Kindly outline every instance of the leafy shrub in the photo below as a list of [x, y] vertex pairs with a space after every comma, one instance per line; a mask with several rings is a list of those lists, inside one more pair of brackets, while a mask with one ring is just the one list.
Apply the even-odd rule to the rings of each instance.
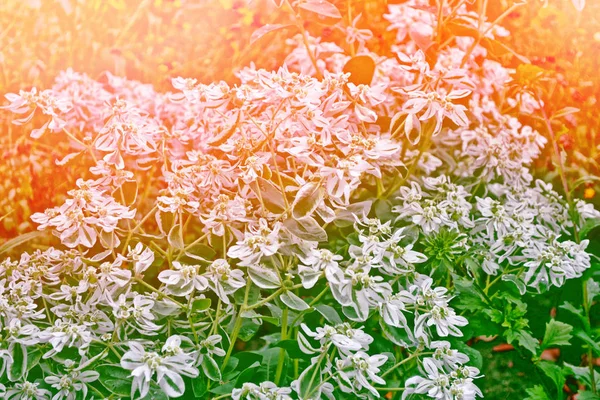
[[[46, 89], [30, 88], [7, 94], [5, 108], [33, 144], [49, 151], [31, 166], [40, 172], [54, 161], [64, 175], [55, 174], [53, 188], [62, 180], [68, 188], [30, 218], [39, 229], [7, 241], [0, 249], [0, 322], [4, 332], [0, 340], [1, 390], [8, 399], [142, 398], [285, 399], [405, 398], [472, 399], [482, 396], [495, 377], [487, 353], [508, 350], [531, 376], [517, 397], [537, 400], [563, 398], [578, 391], [578, 399], [597, 399], [600, 380], [593, 361], [600, 352], [595, 297], [599, 295], [596, 228], [600, 215], [593, 205], [577, 198], [578, 188], [593, 178], [571, 179], [557, 125], [578, 111], [569, 105], [559, 108], [550, 102], [555, 76], [532, 64], [505, 43], [511, 34], [499, 24], [522, 4], [514, 4], [489, 21], [483, 0], [477, 13], [468, 2], [410, 0], [387, 6], [380, 14], [366, 15], [371, 3], [339, 5], [319, 0], [277, 1], [276, 23], [257, 28], [249, 40], [254, 49], [284, 34], [289, 50], [281, 66], [273, 70], [251, 64], [235, 71], [237, 82], [202, 83], [191, 77], [173, 77], [171, 91], [107, 72], [97, 79], [67, 68]], [[547, 153], [555, 166], [549, 177], [535, 167]], [[311, 35], [317, 24], [329, 26], [329, 39]]]

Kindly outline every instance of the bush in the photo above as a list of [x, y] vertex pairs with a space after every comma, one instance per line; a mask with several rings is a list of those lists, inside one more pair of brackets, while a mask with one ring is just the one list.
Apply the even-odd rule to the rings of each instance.
[[[96, 78], [68, 67], [43, 88], [30, 87], [6, 94], [8, 156], [27, 172], [7, 167], [8, 232], [29, 230], [28, 215], [38, 230], [17, 235], [0, 246], [0, 390], [7, 399], [148, 398], [318, 399], [399, 398], [474, 399], [478, 397], [543, 399], [597, 399], [600, 379], [594, 365], [600, 352], [596, 296], [600, 295], [597, 229], [600, 213], [577, 195], [596, 178], [573, 171], [562, 128], [579, 112], [565, 101], [553, 102], [558, 75], [528, 61], [510, 46], [511, 34], [500, 24], [523, 4], [508, 5], [489, 20], [486, 0], [473, 5], [465, 1], [342, 2], [278, 0], [244, 12], [238, 3], [220, 2], [225, 11], [256, 16], [246, 21], [240, 41], [230, 41], [236, 60], [215, 83], [172, 73], [171, 90], [144, 69], [161, 61], [153, 52], [129, 72], [115, 68]], [[176, 36], [179, 25], [162, 26], [153, 18], [190, 5], [141, 2], [132, 14], [117, 14], [79, 32], [118, 25], [117, 40], [132, 31], [140, 39], [128, 42], [132, 55], [160, 40], [152, 27]], [[60, 8], [39, 11], [84, 21], [96, 11], [108, 16], [119, 2], [76, 4], [63, 0]], [[16, 201], [28, 192], [38, 203]], [[184, 53], [175, 57], [194, 70]], [[31, 183], [36, 175], [47, 180], [39, 186]], [[76, 48], [75, 56], [84, 58], [87, 50]], [[271, 23], [260, 27], [249, 27], [263, 19]], [[255, 64], [277, 63], [281, 66], [262, 68]], [[56, 24], [39, 28], [54, 33]], [[106, 43], [93, 50], [103, 55]], [[31, 179], [23, 186], [19, 173]]]

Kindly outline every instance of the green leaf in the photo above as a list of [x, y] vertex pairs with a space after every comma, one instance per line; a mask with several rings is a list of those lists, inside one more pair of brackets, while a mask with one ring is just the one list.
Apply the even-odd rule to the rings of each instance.
[[199, 376], [195, 378], [191, 378], [192, 385], [191, 383], [193, 395], [197, 398], [203, 398], [206, 393], [207, 389], [207, 383], [205, 378], [206, 377], [201, 374]]
[[511, 274], [507, 275], [503, 275], [501, 280], [511, 282], [516, 286], [519, 291], [520, 294], [523, 295], [526, 293], [526, 286], [524, 282], [515, 275]]
[[327, 25], [333, 25], [340, 21], [342, 17], [336, 6], [329, 2], [324, 0], [305, 0], [298, 5], [300, 14], [304, 20], [308, 20], [318, 22]]
[[483, 358], [480, 352], [474, 348], [461, 341], [455, 339], [450, 341], [452, 347], [462, 353], [463, 353], [469, 357], [469, 364], [479, 369], [481, 369], [483, 365]]
[[557, 390], [557, 398], [562, 398], [562, 390], [564, 385], [566, 381], [566, 378], [563, 373], [562, 368], [555, 364], [547, 361], [540, 361], [537, 365], [544, 373], [545, 375], [553, 381]]
[[541, 347], [541, 351], [542, 350], [555, 346], [565, 346], [570, 345], [569, 341], [572, 337], [571, 333], [573, 329], [571, 325], [552, 319], [546, 324], [546, 328], [544, 336]]
[[169, 245], [175, 249], [180, 250], [184, 248], [184, 243], [182, 235], [182, 231], [179, 224], [175, 224], [171, 229], [169, 232], [168, 237], [168, 241]]
[[265, 289], [275, 289], [281, 287], [281, 282], [279, 277], [277, 273], [272, 269], [265, 268], [261, 267], [249, 267], [247, 270], [249, 276], [254, 284], [260, 288]]
[[325, 191], [320, 182], [308, 182], [300, 188], [296, 194], [295, 200], [292, 204], [292, 215], [294, 219], [301, 219], [312, 215], [321, 203], [324, 195]]
[[0, 246], [0, 255], [1, 255], [16, 247], [36, 238], [44, 234], [43, 232], [37, 231], [29, 232], [18, 236], [5, 242], [5, 243]]
[[147, 395], [141, 399], [139, 400], [169, 400], [169, 398], [160, 387], [159, 388], [156, 384], [152, 383], [150, 386], [149, 390]]
[[11, 347], [11, 354], [13, 361], [10, 367], [7, 371], [9, 380], [14, 382], [20, 379], [25, 373], [27, 371], [28, 359], [27, 347], [19, 343], [14, 343]]
[[317, 362], [312, 364], [302, 372], [298, 379], [298, 394], [299, 398], [312, 398], [308, 395], [313, 395], [316, 387], [321, 384], [322, 358], [320, 358]]
[[324, 304], [318, 304], [314, 306], [313, 306], [330, 324], [337, 325], [342, 323], [342, 321], [337, 311], [332, 307], [328, 305]]
[[216, 254], [215, 250], [210, 247], [206, 245], [201, 243], [195, 244], [186, 251], [185, 250], [185, 255], [193, 259], [203, 261], [208, 261], [214, 259]]
[[95, 369], [100, 375], [99, 380], [102, 385], [108, 390], [115, 395], [129, 397], [131, 393], [132, 380], [130, 376], [130, 371], [128, 371], [116, 364], [106, 364], [96, 367]]
[[546, 393], [542, 385], [537, 385], [532, 388], [526, 389], [527, 397], [523, 400], [551, 400]]
[[598, 355], [600, 355], [600, 343], [599, 343], [593, 339], [585, 332], [581, 330], [577, 330], [575, 333], [575, 336], [585, 342], [588, 346], [592, 348], [594, 352]]
[[538, 354], [537, 353], [538, 341], [528, 332], [524, 330], [521, 330], [516, 333], [515, 337], [519, 344], [519, 345], [528, 350], [534, 355]]
[[[255, 377], [257, 381], [273, 381], [275, 377], [277, 366], [279, 360], [280, 350], [279, 348], [271, 348], [259, 352], [263, 357], [261, 364], [261, 366], [257, 372]], [[284, 363], [284, 367], [283, 371], [285, 372], [287, 364]]]
[[243, 341], [246, 342], [250, 341], [258, 331], [260, 325], [255, 323], [252, 319], [244, 318], [242, 322], [242, 326], [241, 327], [238, 334], [238, 338]]
[[221, 373], [218, 365], [214, 359], [208, 355], [204, 355], [202, 362], [202, 368], [204, 372], [208, 378], [214, 381], [221, 381]]
[[587, 298], [588, 304], [592, 304], [595, 297], [600, 294], [600, 285], [594, 280], [590, 278], [590, 279], [587, 280], [586, 284], [587, 294]]
[[580, 231], [580, 237], [584, 238], [588, 238], [589, 233], [596, 228], [600, 227], [600, 218], [595, 218], [591, 219], [586, 219], [584, 224], [581, 230]]
[[[235, 387], [241, 387], [244, 383], [249, 382], [253, 382], [256, 375], [256, 372], [260, 366], [260, 362], [256, 361], [243, 370], [238, 376], [235, 383]], [[262, 359], [262, 356], [259, 358]]]
[[201, 299], [195, 299], [192, 304], [192, 312], [199, 312], [204, 311], [210, 308], [211, 304], [211, 299], [209, 298], [205, 298]]
[[280, 300], [291, 309], [301, 311], [307, 310], [309, 307], [307, 303], [299, 297], [292, 292], [286, 291], [280, 295]]
[[218, 386], [210, 390], [210, 392], [214, 394], [221, 395], [229, 394], [233, 391], [234, 387], [234, 384], [230, 382], [226, 384]]
[[274, 32], [276, 32], [288, 28], [296, 28], [296, 25], [292, 24], [267, 24], [253, 32], [250, 38], [249, 46], [251, 46], [258, 41]]
[[[573, 375], [579, 381], [584, 383], [587, 387], [592, 388], [592, 382], [589, 367], [581, 367], [575, 366], [565, 362], [564, 373], [568, 375]], [[594, 379], [596, 386], [597, 391], [600, 391], [600, 373], [594, 370]]]
[[577, 400], [600, 400], [600, 395], [594, 393], [590, 391], [579, 391], [577, 395]]
[[356, 85], [370, 85], [374, 76], [375, 68], [375, 63], [372, 57], [365, 55], [360, 55], [352, 58], [344, 65], [343, 72], [346, 73], [351, 73], [348, 81]]
[[29, 371], [37, 365], [42, 356], [42, 353], [39, 348], [33, 348], [28, 351], [27, 358], [27, 366], [26, 370]]
[[263, 203], [268, 210], [276, 214], [281, 214], [286, 209], [286, 205], [284, 197], [279, 187], [276, 186], [272, 183], [264, 178], [258, 177], [255, 181], [250, 183], [249, 185], [252, 190]]
[[563, 117], [580, 111], [580, 109], [573, 107], [565, 107], [557, 111], [552, 115], [551, 119], [555, 119]]
[[401, 328], [394, 327], [387, 324], [380, 318], [380, 326], [382, 330], [383, 336], [387, 339], [398, 346], [406, 347], [411, 341], [405, 329]]
[[295, 359], [306, 359], [310, 356], [301, 351], [297, 341], [289, 339], [287, 340], [282, 340], [272, 345], [273, 347], [277, 347], [285, 349], [290, 358]]
[[124, 205], [129, 206], [133, 205], [137, 199], [138, 191], [138, 186], [137, 181], [127, 181], [122, 184], [121, 188], [123, 195]]
[[284, 221], [284, 225], [292, 234], [300, 239], [310, 241], [324, 242], [327, 241], [327, 233], [313, 217], [306, 217], [299, 220], [291, 218]]
[[590, 331], [590, 327], [589, 322], [585, 316], [585, 314], [582, 308], [581, 307], [577, 308], [569, 302], [564, 302], [559, 308], [563, 309], [571, 313], [579, 319], [584, 327], [586, 331]]
[[482, 294], [477, 289], [474, 284], [473, 280], [465, 278], [456, 274], [452, 274], [452, 278], [454, 286], [459, 295], [457, 296], [458, 304], [455, 306], [460, 309], [472, 311], [479, 311], [488, 307]]

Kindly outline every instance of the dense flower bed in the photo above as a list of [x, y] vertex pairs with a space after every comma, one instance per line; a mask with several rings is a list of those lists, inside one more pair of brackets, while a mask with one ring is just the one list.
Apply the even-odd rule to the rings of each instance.
[[[600, 215], [593, 205], [575, 197], [577, 188], [588, 180], [568, 180], [557, 123], [577, 112], [571, 107], [557, 109], [547, 102], [552, 80], [505, 45], [510, 33], [499, 24], [519, 3], [490, 21], [464, 1], [410, 0], [389, 5], [379, 21], [393, 38], [390, 47], [370, 46], [375, 35], [348, 4], [343, 12], [325, 0], [296, 1], [274, 1], [288, 22], [260, 27], [249, 39], [255, 47], [286, 31], [290, 52], [275, 71], [250, 64], [236, 72], [237, 83], [201, 83], [190, 77], [173, 77], [171, 91], [107, 72], [97, 79], [69, 68], [59, 74], [52, 85], [6, 94], [6, 109], [34, 142], [50, 148], [42, 163], [53, 162], [65, 171], [66, 195], [59, 203], [31, 216], [39, 231], [19, 236], [0, 247], [0, 388], [7, 399], [146, 398], [320, 399], [395, 398], [477, 399], [486, 379], [478, 342], [507, 346], [536, 373], [524, 396], [532, 400], [563, 398], [579, 391], [579, 399], [596, 399], [600, 380], [593, 363], [599, 352], [595, 296], [599, 295], [596, 230]], [[304, 20], [333, 26], [339, 36], [330, 41], [309, 35]], [[545, 151], [554, 159], [556, 179], [540, 175], [533, 166]], [[559, 354], [562, 346], [572, 346], [569, 357]], [[524, 61], [510, 69], [505, 61]]]

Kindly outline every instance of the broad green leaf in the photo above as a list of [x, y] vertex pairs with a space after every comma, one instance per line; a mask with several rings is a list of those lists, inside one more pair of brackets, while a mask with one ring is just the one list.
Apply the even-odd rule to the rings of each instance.
[[238, 338], [243, 341], [246, 342], [250, 341], [258, 331], [260, 325], [254, 322], [252, 319], [244, 318], [242, 322], [242, 325], [238, 334]]
[[13, 361], [7, 371], [9, 380], [14, 382], [19, 380], [24, 375], [27, 370], [28, 360], [28, 356], [27, 347], [19, 343], [13, 343], [10, 349]]
[[208, 378], [214, 381], [221, 381], [221, 373], [218, 365], [214, 359], [208, 355], [204, 355], [202, 362], [202, 368], [204, 372]]
[[586, 283], [587, 297], [588, 304], [592, 304], [595, 297], [599, 295], [600, 293], [600, 286], [595, 280], [590, 278], [591, 279], [588, 279]]
[[528, 332], [524, 330], [520, 330], [516, 335], [516, 338], [520, 346], [521, 346], [530, 351], [534, 355], [537, 353], [538, 341]]
[[300, 398], [312, 398], [309, 396], [314, 394], [315, 388], [321, 384], [322, 359], [320, 357], [318, 361], [313, 363], [307, 368], [302, 372], [298, 379], [298, 394]]
[[192, 304], [192, 311], [195, 312], [199, 312], [204, 311], [210, 308], [211, 304], [211, 299], [209, 298], [204, 298], [202, 299], [195, 299]]
[[285, 349], [290, 358], [295, 359], [305, 359], [309, 357], [308, 355], [301, 351], [299, 346], [298, 341], [290, 339], [284, 340], [279, 341], [272, 345], [273, 347], [277, 347]]
[[[260, 361], [256, 361], [251, 364], [240, 373], [237, 378], [235, 383], [235, 387], [241, 387], [244, 383], [249, 382], [253, 382], [253, 378], [255, 377], [257, 371], [260, 366]], [[259, 356], [261, 360], [262, 360], [262, 356]]]
[[537, 385], [532, 388], [525, 389], [528, 396], [523, 400], [552, 400], [546, 393], [542, 385]]
[[334, 4], [324, 0], [303, 0], [298, 6], [299, 12], [303, 19], [322, 23], [328, 25], [334, 25], [342, 19], [340, 12]]
[[234, 384], [230, 382], [226, 384], [218, 386], [214, 388], [210, 389], [210, 393], [211, 393], [218, 395], [224, 395], [229, 394], [233, 391], [234, 387]]
[[311, 217], [307, 217], [297, 220], [292, 218], [288, 219], [284, 222], [284, 226], [295, 236], [303, 240], [312, 241], [323, 242], [327, 241], [327, 233], [315, 219]]
[[579, 391], [577, 394], [577, 400], [600, 400], [600, 395], [598, 394], [596, 394], [590, 391]]
[[328, 305], [324, 304], [318, 304], [313, 307], [331, 324], [336, 325], [343, 323], [337, 311], [332, 307]]
[[544, 373], [548, 377], [554, 382], [557, 392], [557, 398], [561, 398], [562, 393], [562, 389], [566, 381], [566, 378], [562, 372], [562, 368], [555, 364], [547, 361], [540, 361], [537, 365]]
[[570, 345], [569, 341], [572, 337], [571, 332], [574, 328], [572, 326], [562, 322], [552, 319], [546, 324], [546, 328], [544, 336], [541, 347], [541, 351], [542, 350], [555, 346], [565, 346]]
[[600, 355], [600, 343], [597, 341], [593, 339], [585, 332], [581, 330], [577, 330], [574, 335], [578, 338], [585, 342], [588, 346], [592, 348], [594, 352], [598, 355]]
[[309, 308], [308, 304], [303, 300], [292, 292], [287, 291], [280, 295], [280, 300], [291, 309], [301, 311], [305, 310]]
[[6, 253], [12, 249], [27, 242], [36, 238], [44, 234], [45, 232], [35, 231], [33, 232], [29, 232], [18, 236], [14, 238], [9, 240], [0, 246], [0, 255]]
[[267, 210], [280, 215], [286, 208], [285, 200], [280, 188], [264, 178], [259, 177], [248, 185], [256, 195], [263, 203]]
[[321, 183], [316, 181], [314, 182], [308, 182], [299, 189], [292, 205], [292, 217], [297, 220], [311, 216], [315, 211], [322, 201], [325, 191]]
[[281, 287], [281, 282], [279, 277], [277, 273], [272, 269], [260, 267], [249, 267], [247, 271], [250, 278], [255, 285], [262, 289], [275, 289]]
[[573, 107], [565, 107], [557, 111], [552, 115], [551, 119], [555, 119], [563, 117], [580, 111], [580, 109]]
[[168, 237], [168, 242], [171, 247], [175, 249], [180, 250], [184, 248], [184, 242], [183, 240], [181, 227], [179, 224], [175, 224], [171, 229], [169, 232]]
[[[564, 373], [567, 375], [573, 375], [577, 380], [583, 382], [590, 389], [592, 385], [590, 371], [587, 366], [581, 367], [575, 366], [565, 362]], [[594, 379], [596, 386], [597, 391], [600, 391], [600, 373], [594, 370]]]
[[345, 63], [343, 70], [344, 73], [350, 73], [349, 82], [350, 82], [356, 85], [370, 85], [374, 76], [375, 68], [375, 63], [372, 57], [365, 55], [360, 55], [352, 58]]
[[207, 382], [204, 375], [200, 374], [200, 375], [196, 377], [191, 379], [192, 385], [191, 383], [193, 395], [197, 398], [204, 398], [204, 396], [207, 390]]
[[249, 46], [251, 46], [260, 40], [265, 37], [270, 36], [271, 33], [275, 32], [289, 28], [296, 28], [296, 25], [292, 24], [266, 24], [258, 29], [252, 33], [251, 38], [250, 36]]
[[185, 255], [193, 259], [203, 261], [208, 261], [214, 259], [216, 254], [215, 250], [210, 247], [206, 245], [201, 243], [197, 243], [185, 251]]
[[123, 369], [120, 365], [112, 364], [105, 364], [97, 367], [95, 369], [100, 375], [99, 380], [102, 385], [108, 390], [115, 395], [129, 397], [131, 393], [132, 380], [130, 376], [130, 371]]

